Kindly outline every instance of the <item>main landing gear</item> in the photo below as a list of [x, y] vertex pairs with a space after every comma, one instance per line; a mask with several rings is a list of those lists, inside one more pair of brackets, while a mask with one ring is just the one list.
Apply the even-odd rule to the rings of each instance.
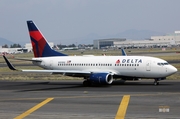
[[159, 85], [159, 82], [158, 81], [160, 80], [156, 79], [155, 78], [154, 85]]
[[89, 80], [85, 79], [83, 82], [83, 86], [91, 86], [92, 84]]

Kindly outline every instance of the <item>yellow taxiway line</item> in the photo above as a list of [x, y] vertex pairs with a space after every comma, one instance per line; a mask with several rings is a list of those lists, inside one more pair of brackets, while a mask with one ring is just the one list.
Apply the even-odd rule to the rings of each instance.
[[119, 108], [116, 115], [115, 119], [124, 119], [126, 114], [127, 107], [130, 99], [130, 95], [124, 95], [119, 107]]
[[22, 119], [27, 116], [41, 107], [49, 102], [55, 98], [47, 98], [47, 99], [36, 105], [30, 109], [18, 116], [13, 119]]

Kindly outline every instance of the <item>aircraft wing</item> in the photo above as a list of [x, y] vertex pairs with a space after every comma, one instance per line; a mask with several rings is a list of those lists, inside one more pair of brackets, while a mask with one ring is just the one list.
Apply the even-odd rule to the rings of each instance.
[[23, 69], [20, 71], [25, 72], [40, 73], [46, 73], [57, 74], [68, 75], [68, 76], [73, 75], [76, 76], [74, 75], [78, 76], [80, 75], [87, 76], [88, 76], [92, 73], [90, 71], [86, 71], [76, 70], [25, 70]]
[[4, 54], [3, 57], [7, 64], [9, 68], [9, 69], [14, 70], [25, 72], [40, 73], [47, 73], [56, 74], [60, 74], [70, 76], [80, 76], [81, 77], [88, 76], [93, 72], [88, 71], [76, 70], [31, 70], [27, 69], [29, 70], [23, 69], [16, 69], [10, 62], [6, 57]]

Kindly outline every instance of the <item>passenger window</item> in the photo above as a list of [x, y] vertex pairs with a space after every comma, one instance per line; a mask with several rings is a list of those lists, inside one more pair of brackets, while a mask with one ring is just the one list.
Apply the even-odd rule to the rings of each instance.
[[168, 65], [168, 63], [164, 63], [164, 65]]

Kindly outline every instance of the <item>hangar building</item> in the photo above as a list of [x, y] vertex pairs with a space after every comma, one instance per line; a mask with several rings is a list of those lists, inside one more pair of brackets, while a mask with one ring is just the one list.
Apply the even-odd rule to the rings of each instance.
[[101, 49], [110, 47], [125, 48], [138, 48], [155, 47], [165, 47], [180, 46], [180, 31], [175, 31], [174, 33], [161, 36], [151, 36], [151, 38], [147, 40], [126, 40], [125, 38], [121, 39], [121, 38], [104, 39], [94, 40], [94, 48], [97, 49]]
[[94, 40], [93, 43], [94, 46], [92, 47], [95, 49], [101, 49], [107, 47], [113, 47], [114, 46], [114, 42], [121, 42], [126, 41], [126, 39], [118, 38], [113, 38], [109, 39], [102, 39]]

